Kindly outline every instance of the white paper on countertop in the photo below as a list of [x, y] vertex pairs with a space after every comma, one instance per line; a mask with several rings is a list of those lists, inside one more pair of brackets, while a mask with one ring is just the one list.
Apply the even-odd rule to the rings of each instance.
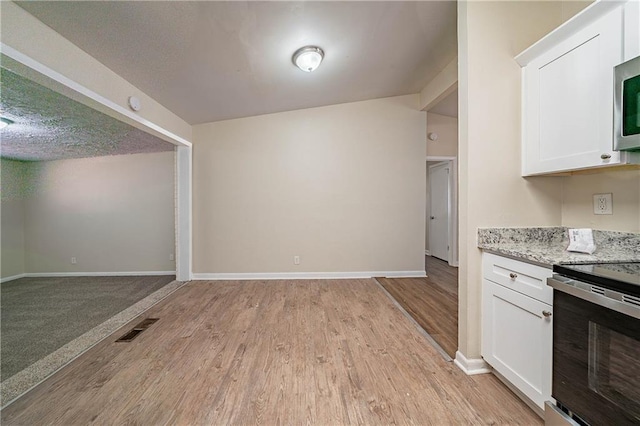
[[584, 253], [591, 254], [595, 253], [596, 247], [593, 237], [593, 233], [592, 229], [586, 228], [579, 229], [568, 229], [570, 242], [567, 251]]

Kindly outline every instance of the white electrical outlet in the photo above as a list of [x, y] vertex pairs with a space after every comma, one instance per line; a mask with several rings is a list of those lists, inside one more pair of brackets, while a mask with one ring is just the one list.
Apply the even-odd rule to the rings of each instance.
[[169, 260], [172, 261], [174, 261], [175, 257], [174, 259], [174, 254], [170, 254], [169, 256]]
[[299, 265], [300, 263], [300, 256], [294, 256], [293, 259], [293, 261], [295, 265]]
[[612, 200], [612, 193], [604, 193], [600, 194], [593, 194], [593, 202], [594, 214], [599, 215], [612, 215], [612, 207], [613, 209]]
[[77, 264], [77, 260], [76, 257], [71, 257], [71, 264]]

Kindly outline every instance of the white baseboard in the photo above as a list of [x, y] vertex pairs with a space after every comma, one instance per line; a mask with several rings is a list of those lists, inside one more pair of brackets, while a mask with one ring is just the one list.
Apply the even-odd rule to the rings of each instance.
[[430, 251], [429, 250], [425, 250], [425, 254], [426, 256], [430, 256]]
[[372, 272], [370, 273], [372, 277], [400, 278], [421, 278], [427, 276], [425, 270], [421, 270], [417, 271], [398, 271], [376, 272]]
[[399, 278], [426, 277], [425, 271], [364, 271], [360, 272], [309, 272], [297, 273], [293, 272], [281, 273], [193, 273], [192, 280], [289, 280], [320, 279], [353, 279], [378, 277]]
[[25, 277], [68, 277], [91, 276], [152, 276], [171, 275], [175, 275], [176, 271], [128, 271], [124, 272], [63, 272], [59, 273], [55, 272], [41, 273], [28, 273], [22, 275]]
[[492, 368], [481, 358], [477, 358], [469, 359], [464, 356], [460, 351], [456, 351], [456, 355], [455, 357], [454, 364], [460, 368], [464, 372], [468, 375], [484, 374], [492, 372]]
[[2, 278], [0, 278], [0, 283], [4, 283], [10, 281], [22, 278], [27, 276], [28, 275], [24, 273], [16, 275]]

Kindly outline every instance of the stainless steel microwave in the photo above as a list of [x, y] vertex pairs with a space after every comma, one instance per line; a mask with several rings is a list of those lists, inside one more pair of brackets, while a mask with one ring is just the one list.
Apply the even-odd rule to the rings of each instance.
[[614, 149], [620, 151], [640, 151], [640, 56], [623, 63], [614, 68], [615, 84], [614, 107]]

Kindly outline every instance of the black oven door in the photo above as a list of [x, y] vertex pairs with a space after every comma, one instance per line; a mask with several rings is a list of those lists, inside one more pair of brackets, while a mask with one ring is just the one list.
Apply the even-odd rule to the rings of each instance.
[[[592, 425], [640, 425], [640, 320], [634, 317], [566, 293], [556, 289], [554, 293], [553, 354], [553, 374], [552, 395], [558, 402], [585, 422]], [[606, 297], [591, 293], [586, 296]]]

